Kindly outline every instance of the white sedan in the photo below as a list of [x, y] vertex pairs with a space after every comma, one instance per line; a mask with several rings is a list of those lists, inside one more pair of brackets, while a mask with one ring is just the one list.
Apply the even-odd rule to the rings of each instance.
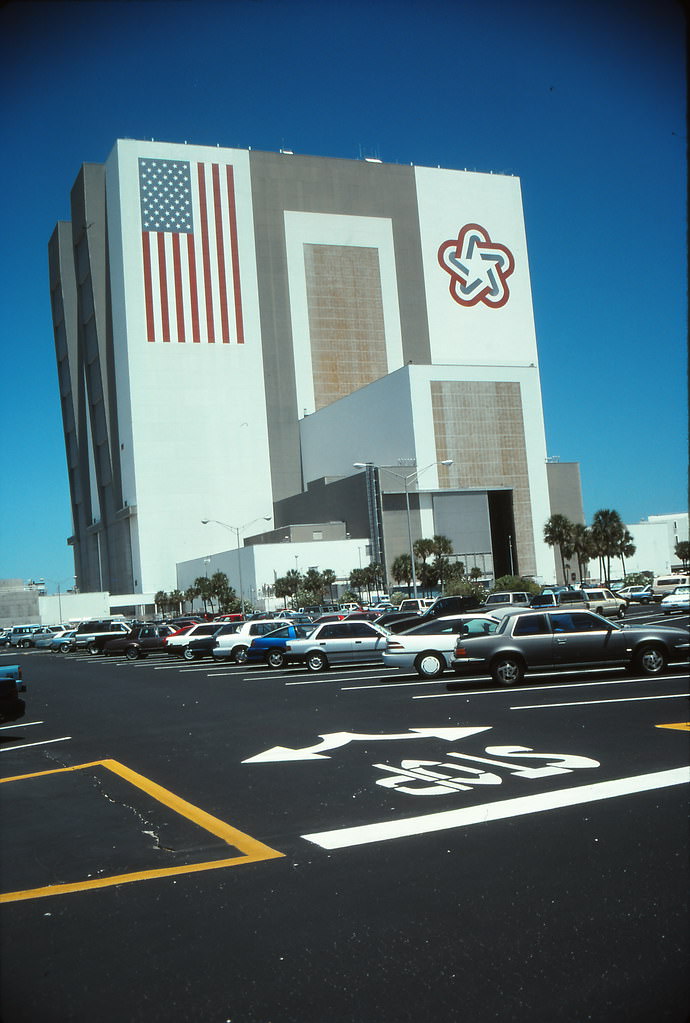
[[488, 614], [466, 614], [441, 617], [415, 626], [403, 633], [390, 636], [383, 653], [383, 665], [409, 671], [414, 669], [421, 678], [430, 679], [438, 677], [449, 667], [453, 656], [458, 634], [478, 635], [494, 633], [500, 624], [499, 618]]
[[690, 585], [681, 585], [676, 587], [672, 593], [662, 598], [660, 604], [660, 608], [664, 614], [669, 614], [675, 612], [688, 612], [690, 609]]

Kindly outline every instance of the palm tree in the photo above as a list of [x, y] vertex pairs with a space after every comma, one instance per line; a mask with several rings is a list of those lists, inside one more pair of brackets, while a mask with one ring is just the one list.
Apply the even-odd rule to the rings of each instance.
[[586, 571], [591, 549], [591, 542], [588, 529], [584, 524], [579, 523], [575, 523], [572, 527], [571, 537], [572, 553], [577, 558], [578, 572], [580, 583], [586, 578]]
[[452, 543], [448, 537], [438, 534], [433, 537], [433, 553], [435, 557], [435, 569], [439, 582], [442, 593], [448, 564], [447, 557], [453, 553]]
[[398, 583], [405, 583], [409, 588], [412, 578], [410, 554], [401, 554], [395, 558], [391, 566], [391, 573], [394, 580]]
[[573, 552], [572, 543], [572, 532], [573, 524], [566, 516], [557, 513], [552, 515], [545, 523], [543, 537], [546, 544], [553, 548], [558, 547], [560, 553], [563, 581], [567, 583], [566, 561], [571, 557]]
[[164, 611], [167, 605], [168, 601], [168, 594], [164, 591], [158, 591], [154, 597], [154, 606], [160, 608], [161, 611]]
[[625, 563], [625, 557], [630, 558], [636, 553], [636, 547], [634, 543], [632, 535], [626, 528], [618, 545], [618, 555], [621, 560], [624, 579], [626, 574]]
[[332, 588], [336, 581], [336, 573], [331, 569], [324, 569], [321, 574], [324, 586], [327, 586], [329, 591], [329, 602], [333, 603], [333, 595]]
[[681, 560], [684, 570], [687, 569], [690, 558], [690, 541], [684, 540], [676, 543], [674, 551], [677, 557]]
[[184, 601], [190, 604], [190, 611], [193, 606], [194, 600], [200, 596], [199, 590], [194, 586], [189, 586], [184, 593]]
[[596, 545], [602, 566], [606, 568], [603, 574], [606, 585], [610, 585], [610, 563], [612, 557], [616, 557], [625, 532], [625, 527], [619, 515], [615, 510], [607, 509], [601, 509], [594, 514], [590, 533]]

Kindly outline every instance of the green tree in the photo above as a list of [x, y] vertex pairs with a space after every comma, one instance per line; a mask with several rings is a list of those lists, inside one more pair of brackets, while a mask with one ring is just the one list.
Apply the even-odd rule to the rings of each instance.
[[167, 592], [163, 591], [158, 591], [154, 597], [154, 603], [155, 607], [160, 608], [161, 612], [163, 612], [167, 609], [168, 601], [168, 596]]
[[275, 593], [276, 597], [285, 599], [285, 606], [287, 609], [287, 597], [294, 597], [297, 593], [301, 586], [302, 581], [302, 577], [298, 570], [292, 569], [287, 572], [285, 576], [276, 579], [275, 584]]
[[600, 509], [594, 514], [590, 531], [594, 547], [602, 569], [601, 573], [607, 586], [610, 585], [610, 565], [612, 557], [617, 557], [619, 548], [623, 540], [625, 532], [625, 527], [618, 513], [611, 509]]
[[194, 600], [198, 598], [200, 594], [198, 590], [195, 586], [189, 586], [184, 593], [184, 599], [186, 604], [187, 602], [190, 606], [190, 611], [193, 606]]
[[625, 563], [625, 558], [631, 558], [635, 553], [637, 548], [633, 542], [632, 534], [625, 528], [623, 534], [618, 544], [618, 548], [617, 552], [622, 564], [622, 574], [624, 578], [626, 574]]
[[539, 585], [529, 578], [521, 576], [510, 575], [506, 575], [495, 580], [490, 592], [509, 591], [522, 591], [534, 594], [538, 594], [541, 591]]
[[366, 586], [367, 582], [366, 570], [364, 569], [356, 568], [351, 571], [349, 577], [349, 584], [353, 589], [357, 591], [359, 595], [358, 599], [361, 604], [362, 600], [362, 589]]
[[194, 586], [197, 591], [199, 596], [203, 603], [205, 613], [208, 609], [208, 603], [212, 605], [213, 595], [211, 583], [208, 577], [204, 576], [199, 576], [194, 582]]
[[561, 514], [553, 514], [544, 525], [543, 536], [545, 543], [553, 548], [557, 547], [561, 558], [562, 575], [564, 582], [568, 583], [566, 566], [566, 562], [573, 554], [572, 541], [572, 529], [573, 525], [567, 517]]
[[443, 535], [437, 534], [432, 538], [433, 547], [432, 551], [434, 558], [434, 570], [442, 593], [444, 590], [444, 585], [447, 574], [447, 570], [449, 565], [448, 558], [453, 552], [452, 543], [449, 538]]
[[[469, 574], [469, 578], [474, 581], [478, 580], [483, 575], [482, 571], [479, 567], [475, 565], [470, 570]], [[462, 567], [464, 572], [464, 564]]]
[[677, 557], [681, 560], [684, 570], [687, 570], [690, 560], [690, 541], [684, 540], [676, 543], [674, 551]]
[[337, 578], [335, 573], [332, 569], [328, 568], [321, 573], [324, 586], [328, 588], [329, 598], [329, 602], [333, 603], [333, 587]]
[[572, 551], [577, 560], [579, 580], [582, 583], [586, 577], [587, 571], [587, 567], [591, 550], [591, 542], [589, 532], [586, 526], [581, 523], [575, 523], [572, 527], [571, 537]]
[[391, 566], [391, 574], [396, 583], [405, 583], [409, 588], [412, 578], [410, 554], [401, 554], [395, 558]]
[[170, 612], [177, 615], [181, 612], [181, 608], [184, 597], [181, 591], [177, 588], [169, 594], [169, 608]]

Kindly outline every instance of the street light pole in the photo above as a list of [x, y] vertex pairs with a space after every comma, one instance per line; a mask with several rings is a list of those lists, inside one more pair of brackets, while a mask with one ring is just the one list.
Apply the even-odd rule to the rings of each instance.
[[201, 522], [205, 525], [211, 523], [218, 524], [226, 528], [235, 533], [236, 537], [236, 548], [238, 559], [241, 611], [243, 617], [244, 615], [244, 600], [242, 570], [242, 559], [240, 547], [240, 535], [241, 531], [259, 520], [270, 521], [271, 516], [262, 516], [240, 526], [234, 526], [215, 519], [202, 519]]
[[[403, 481], [404, 485], [410, 561], [411, 565], [411, 577], [414, 598], [417, 599], [418, 593], [411, 525], [411, 514], [409, 496], [409, 484], [418, 480], [421, 473], [434, 466], [439, 465], [449, 466], [453, 464], [452, 458], [434, 462], [408, 475], [398, 474], [385, 467], [379, 466], [373, 466]], [[357, 468], [364, 468], [375, 465], [370, 462], [359, 462], [352, 465]]]

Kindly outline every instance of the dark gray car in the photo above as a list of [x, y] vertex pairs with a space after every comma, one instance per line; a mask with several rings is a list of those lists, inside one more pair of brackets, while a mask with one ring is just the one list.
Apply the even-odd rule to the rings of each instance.
[[457, 674], [490, 674], [496, 683], [510, 685], [520, 682], [526, 673], [615, 666], [624, 666], [649, 676], [659, 675], [670, 661], [687, 661], [690, 636], [686, 629], [661, 626], [617, 625], [590, 611], [582, 610], [545, 610], [517, 611], [505, 616], [496, 634], [488, 636], [459, 636], [451, 666]]

